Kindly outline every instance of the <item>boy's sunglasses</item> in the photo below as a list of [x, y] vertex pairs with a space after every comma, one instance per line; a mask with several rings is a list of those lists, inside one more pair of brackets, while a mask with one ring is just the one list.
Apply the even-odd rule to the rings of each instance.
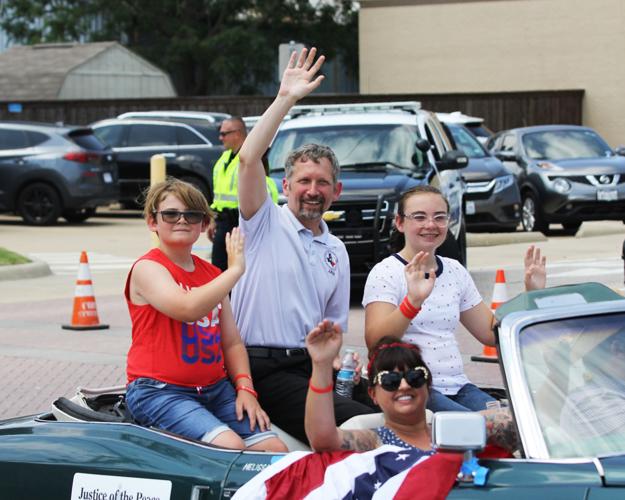
[[412, 387], [416, 389], [420, 388], [427, 382], [428, 376], [427, 370], [423, 367], [420, 366], [403, 372], [395, 371], [386, 371], [386, 370], [378, 372], [373, 382], [373, 385], [380, 384], [381, 387], [387, 391], [397, 391], [400, 385], [402, 378], [405, 378], [407, 383]]
[[206, 215], [204, 212], [191, 210], [187, 211], [169, 210], [165, 210], [158, 212], [154, 212], [154, 216], [160, 213], [163, 221], [167, 223], [174, 224], [178, 222], [183, 216], [188, 224], [196, 224], [201, 222], [205, 219]]

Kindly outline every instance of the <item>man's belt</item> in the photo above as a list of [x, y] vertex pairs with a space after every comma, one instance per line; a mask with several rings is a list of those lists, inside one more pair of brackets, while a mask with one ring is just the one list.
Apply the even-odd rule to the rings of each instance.
[[274, 358], [297, 357], [310, 357], [306, 348], [284, 348], [262, 347], [249, 346], [247, 350], [249, 357], [262, 358]]

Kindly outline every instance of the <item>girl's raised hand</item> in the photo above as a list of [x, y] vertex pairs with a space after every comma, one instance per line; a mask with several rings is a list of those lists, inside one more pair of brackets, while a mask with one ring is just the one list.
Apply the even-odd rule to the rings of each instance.
[[409, 301], [416, 307], [420, 307], [433, 290], [436, 278], [436, 268], [427, 268], [426, 263], [429, 256], [429, 252], [420, 251], [415, 255], [405, 267], [405, 275], [408, 289], [407, 293]]
[[525, 255], [524, 262], [525, 271], [524, 280], [525, 287], [527, 291], [533, 290], [544, 289], [546, 285], [546, 257], [541, 255], [541, 250], [533, 245], [531, 245], [528, 249]]
[[233, 269], [239, 271], [242, 275], [245, 269], [244, 242], [245, 238], [238, 227], [234, 227], [232, 232], [226, 234], [225, 243], [228, 256], [228, 269]]

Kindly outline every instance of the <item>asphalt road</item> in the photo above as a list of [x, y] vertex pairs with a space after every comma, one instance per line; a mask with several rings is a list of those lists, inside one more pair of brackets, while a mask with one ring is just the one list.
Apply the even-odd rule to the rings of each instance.
[[[48, 263], [53, 274], [36, 278], [0, 280], [0, 373], [4, 397], [0, 402], [0, 419], [46, 410], [57, 396], [72, 396], [77, 386], [98, 387], [123, 384], [125, 380], [125, 356], [130, 343], [130, 323], [122, 292], [127, 272], [133, 260], [149, 248], [152, 241], [143, 221], [135, 213], [110, 212], [79, 225], [60, 224], [52, 227], [39, 228], [24, 226], [14, 217], [0, 216], [0, 245]], [[625, 230], [621, 222], [584, 223], [577, 237], [544, 237], [537, 233], [469, 234], [469, 269], [486, 303], [490, 302], [496, 268], [505, 269], [508, 293], [511, 298], [522, 290], [522, 256], [529, 244], [535, 242], [548, 256], [548, 285], [597, 280], [623, 292], [623, 262], [620, 258]], [[76, 332], [61, 329], [61, 325], [70, 321], [78, 260], [81, 249], [88, 252], [100, 320], [110, 325], [108, 330]], [[468, 374], [474, 382], [498, 385], [501, 380], [498, 365], [470, 362], [470, 355], [481, 353], [481, 347], [466, 331], [460, 330], [458, 338]], [[363, 330], [364, 314], [361, 307], [354, 305], [350, 313], [350, 325], [344, 343], [364, 352]], [[211, 248], [207, 239], [197, 244], [196, 253], [207, 258]]]

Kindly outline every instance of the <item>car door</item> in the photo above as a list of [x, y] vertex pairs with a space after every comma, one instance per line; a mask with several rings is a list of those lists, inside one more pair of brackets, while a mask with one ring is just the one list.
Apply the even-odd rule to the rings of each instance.
[[12, 198], [16, 193], [20, 178], [29, 167], [28, 156], [32, 150], [30, 147], [27, 133], [25, 131], [8, 128], [0, 128], [0, 209], [9, 210], [13, 209], [13, 202]]
[[525, 170], [523, 167], [521, 159], [518, 153], [518, 143], [516, 134], [513, 132], [504, 133], [495, 149], [495, 156], [501, 160], [505, 168], [516, 177], [518, 182], [521, 183], [525, 176]]
[[431, 183], [441, 190], [449, 202], [450, 208], [450, 224], [449, 228], [455, 238], [459, 237], [463, 223], [463, 213], [462, 206], [465, 187], [460, 175], [460, 170], [447, 170], [439, 171], [436, 168], [436, 162], [440, 161], [445, 153], [453, 149], [451, 144], [440, 124], [435, 121], [430, 115], [424, 122], [426, 136], [428, 140], [433, 145], [431, 152], [434, 161], [432, 163], [436, 171], [436, 179]]

